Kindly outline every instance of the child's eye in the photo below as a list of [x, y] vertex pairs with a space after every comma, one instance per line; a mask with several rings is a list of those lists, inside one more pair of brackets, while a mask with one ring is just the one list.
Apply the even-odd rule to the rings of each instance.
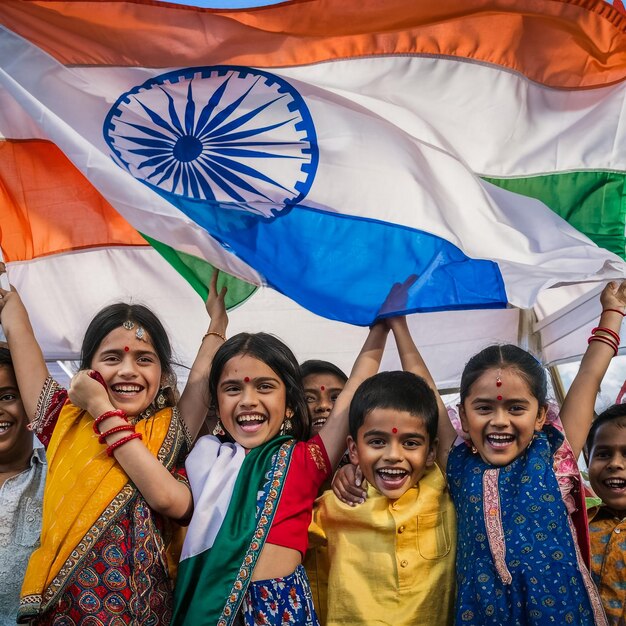
[[523, 406], [519, 405], [513, 405], [510, 407], [510, 411], [516, 413], [522, 413], [527, 409]]
[[369, 446], [377, 447], [381, 447], [385, 445], [385, 441], [379, 438], [377, 439], [372, 439], [367, 442]]
[[261, 391], [270, 391], [274, 389], [273, 385], [272, 385], [269, 383], [262, 383], [258, 385], [258, 389]]
[[0, 401], [4, 402], [8, 402], [16, 400], [18, 398], [17, 394], [9, 393], [7, 393], [0, 396]]
[[492, 408], [488, 405], [480, 405], [475, 407], [475, 410], [480, 413], [486, 413], [490, 411], [491, 409]]
[[407, 448], [416, 448], [420, 446], [420, 442], [416, 440], [408, 440], [404, 442], [404, 446]]
[[314, 396], [310, 395], [305, 395], [305, 399], [308, 404], [315, 402], [316, 398]]
[[153, 358], [148, 356], [143, 356], [138, 359], [138, 362], [144, 364], [151, 364], [155, 362]]
[[222, 388], [223, 392], [232, 394], [235, 393], [239, 392], [239, 387], [234, 385], [229, 385], [229, 386]]
[[336, 401], [340, 394], [338, 393], [336, 393], [331, 395], [331, 401], [334, 403]]

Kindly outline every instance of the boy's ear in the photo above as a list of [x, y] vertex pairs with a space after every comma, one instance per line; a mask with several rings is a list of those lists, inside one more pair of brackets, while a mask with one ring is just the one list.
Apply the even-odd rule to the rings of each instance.
[[426, 464], [425, 462], [426, 467], [431, 467], [435, 463], [437, 455], [438, 445], [439, 443], [437, 437], [431, 442], [429, 451], [426, 460]]
[[460, 420], [463, 432], [468, 433], [469, 433], [469, 428], [467, 422], [467, 417], [464, 409], [463, 404], [458, 404], [457, 407]]
[[359, 465], [359, 460], [357, 448], [355, 440], [349, 435], [347, 439], [348, 452], [350, 461], [353, 465]]

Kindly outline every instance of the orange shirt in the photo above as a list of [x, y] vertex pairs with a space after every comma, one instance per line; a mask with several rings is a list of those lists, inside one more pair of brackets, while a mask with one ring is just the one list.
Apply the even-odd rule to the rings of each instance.
[[626, 517], [621, 519], [615, 516], [605, 507], [601, 506], [594, 512], [590, 511], [590, 521], [589, 525], [591, 545], [591, 569], [593, 578], [599, 590], [604, 607], [610, 624], [614, 626], [626, 623]]

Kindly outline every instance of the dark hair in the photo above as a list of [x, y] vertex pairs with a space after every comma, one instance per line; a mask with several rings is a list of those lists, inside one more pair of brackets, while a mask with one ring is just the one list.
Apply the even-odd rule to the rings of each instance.
[[3, 346], [0, 346], [0, 366], [4, 366], [13, 369], [13, 364], [11, 356], [9, 349]]
[[532, 394], [537, 400], [540, 407], [545, 407], [547, 403], [547, 378], [545, 369], [535, 357], [525, 350], [511, 344], [493, 345], [486, 348], [471, 358], [466, 364], [461, 377], [460, 390], [460, 401], [462, 405], [472, 386], [476, 381], [486, 370], [495, 368], [516, 370], [527, 384]]
[[413, 416], [423, 418], [431, 444], [437, 436], [438, 418], [438, 409], [436, 395], [424, 379], [410, 372], [400, 371], [389, 371], [379, 373], [365, 380], [357, 389], [351, 403], [349, 413], [349, 426], [350, 434], [355, 440], [359, 429], [363, 424], [368, 413], [377, 408], [409, 412]]
[[171, 382], [171, 394], [166, 394], [169, 405], [174, 403], [176, 379], [172, 365], [172, 348], [166, 332], [162, 324], [153, 312], [145, 306], [138, 304], [116, 303], [103, 308], [91, 321], [86, 331], [81, 348], [81, 354], [80, 369], [90, 369], [94, 356], [105, 337], [114, 330], [121, 327], [125, 322], [134, 322], [135, 328], [142, 327], [147, 333], [161, 365], [162, 375], [168, 378]]
[[218, 383], [226, 363], [236, 355], [249, 355], [263, 362], [275, 372], [286, 386], [286, 404], [293, 412], [292, 422], [293, 426], [291, 433], [296, 439], [303, 441], [308, 439], [310, 431], [310, 424], [307, 407], [302, 386], [300, 369], [297, 361], [292, 351], [278, 338], [267, 333], [240, 333], [230, 338], [218, 349], [213, 359], [209, 380], [209, 390], [212, 408], [216, 409], [217, 389]]
[[345, 373], [337, 366], [330, 362], [322, 360], [307, 360], [300, 365], [302, 380], [308, 376], [318, 374], [327, 374], [334, 375], [345, 383], [348, 379]]
[[614, 404], [598, 415], [596, 419], [593, 422], [587, 437], [586, 444], [588, 453], [591, 454], [595, 437], [600, 426], [604, 424], [621, 418], [626, 417], [626, 404]]

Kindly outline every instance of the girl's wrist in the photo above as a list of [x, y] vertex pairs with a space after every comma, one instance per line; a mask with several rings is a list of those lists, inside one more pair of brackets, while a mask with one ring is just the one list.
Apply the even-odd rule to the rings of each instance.
[[120, 426], [130, 424], [127, 420], [119, 416], [111, 416], [101, 421], [98, 425], [98, 430], [100, 434], [105, 433], [113, 428]]
[[211, 319], [208, 329], [208, 331], [218, 332], [222, 334], [226, 334], [228, 323], [228, 319]]

